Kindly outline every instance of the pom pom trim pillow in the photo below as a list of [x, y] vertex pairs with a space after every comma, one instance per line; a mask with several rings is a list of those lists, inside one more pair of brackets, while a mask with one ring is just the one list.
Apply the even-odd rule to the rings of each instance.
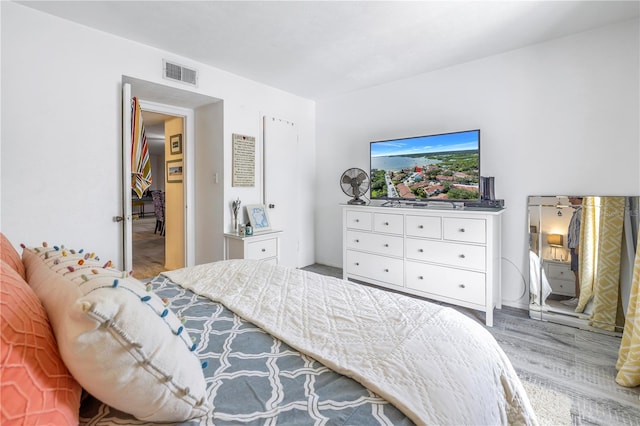
[[194, 353], [195, 347], [181, 322], [162, 300], [143, 284], [120, 271], [110, 268], [110, 261], [103, 265], [92, 255], [55, 246], [51, 247], [24, 249], [23, 256], [29, 283], [44, 305], [55, 333], [62, 358], [73, 376], [89, 393], [112, 407], [131, 414], [141, 420], [159, 422], [179, 422], [204, 415], [211, 408], [206, 396], [205, 380], [200, 362]]

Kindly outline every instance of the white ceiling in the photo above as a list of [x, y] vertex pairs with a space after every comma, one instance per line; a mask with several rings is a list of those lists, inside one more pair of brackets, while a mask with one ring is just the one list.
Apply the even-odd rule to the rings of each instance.
[[29, 1], [20, 3], [78, 23], [162, 49], [310, 99], [321, 100], [351, 91], [382, 84], [563, 36], [638, 17], [640, 9], [639, 1], [453, 1], [445, 2], [427, 1], [393, 2], [375, 1], [292, 1], [286, 2], [250, 1]]

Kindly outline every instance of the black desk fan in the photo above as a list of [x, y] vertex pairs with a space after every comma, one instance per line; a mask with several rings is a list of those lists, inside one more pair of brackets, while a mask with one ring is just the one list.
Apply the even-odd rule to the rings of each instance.
[[368, 175], [361, 169], [357, 168], [350, 168], [343, 173], [340, 179], [340, 184], [342, 189], [345, 194], [353, 198], [347, 202], [351, 205], [363, 205], [367, 203], [359, 197], [367, 193], [370, 183]]

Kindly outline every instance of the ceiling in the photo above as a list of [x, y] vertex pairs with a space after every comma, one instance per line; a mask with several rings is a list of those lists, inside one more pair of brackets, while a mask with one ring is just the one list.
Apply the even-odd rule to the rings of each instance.
[[391, 1], [292, 1], [286, 2], [250, 1], [29, 1], [19, 3], [78, 23], [164, 50], [309, 99], [320, 100], [451, 66], [621, 21], [638, 18], [640, 9], [639, 1], [448, 1]]

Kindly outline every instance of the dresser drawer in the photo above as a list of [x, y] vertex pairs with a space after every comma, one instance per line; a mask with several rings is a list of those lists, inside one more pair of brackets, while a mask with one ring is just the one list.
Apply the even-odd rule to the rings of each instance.
[[345, 270], [346, 268], [347, 273], [399, 286], [403, 286], [403, 268], [404, 263], [402, 259], [389, 258], [384, 256], [347, 250]]
[[440, 217], [406, 215], [405, 219], [406, 235], [420, 237], [438, 239], [442, 239], [442, 222]]
[[483, 246], [462, 244], [411, 238], [406, 238], [406, 257], [412, 259], [477, 270], [485, 272], [486, 264], [486, 248]]
[[485, 220], [481, 219], [453, 218], [446, 217], [443, 220], [443, 235], [445, 240], [476, 243], [486, 243], [486, 225]]
[[389, 214], [375, 213], [374, 218], [373, 230], [376, 232], [381, 232], [402, 235], [404, 231], [403, 221], [404, 217], [400, 214]]
[[372, 230], [372, 222], [373, 214], [368, 212], [358, 211], [349, 211], [349, 209], [346, 213], [346, 222], [345, 226], [350, 229]]
[[412, 289], [457, 300], [479, 305], [484, 305], [486, 296], [485, 283], [485, 273], [468, 271], [408, 261], [406, 263], [406, 286]]
[[263, 240], [261, 241], [251, 242], [247, 244], [247, 248], [246, 259], [264, 259], [277, 256], [277, 238], [272, 239]]
[[384, 255], [399, 257], [403, 257], [403, 238], [399, 236], [377, 234], [373, 234], [359, 231], [348, 230], [346, 244], [348, 249], [362, 250]]

